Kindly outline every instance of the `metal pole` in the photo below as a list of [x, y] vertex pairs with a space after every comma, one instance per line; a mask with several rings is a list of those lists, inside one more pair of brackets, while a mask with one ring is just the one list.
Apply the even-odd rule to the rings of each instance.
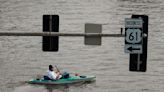
[[125, 37], [125, 35], [121, 34], [109, 34], [95, 33], [63, 33], [55, 32], [51, 32], [51, 35], [50, 32], [0, 32], [0, 36], [69, 36], [74, 37], [83, 36], [81, 37], [86, 36], [94, 36], [109, 37]]
[[140, 68], [140, 54], [138, 54], [137, 63], [137, 69], [139, 72]]

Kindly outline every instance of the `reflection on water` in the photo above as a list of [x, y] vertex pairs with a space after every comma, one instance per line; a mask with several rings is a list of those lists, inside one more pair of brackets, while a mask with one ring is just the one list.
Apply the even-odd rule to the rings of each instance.
[[54, 86], [50, 85], [52, 86], [37, 85], [33, 86], [35, 85], [26, 85], [22, 86], [16, 87], [14, 91], [12, 92], [69, 92], [68, 89], [69, 91], [69, 87], [67, 86], [63, 86], [65, 85], [61, 86]]
[[68, 85], [62, 86], [54, 86], [48, 85], [50, 86], [45, 86], [45, 87], [47, 90], [47, 92], [69, 92], [69, 86]]
[[93, 85], [91, 86], [95, 85], [95, 81], [91, 81], [93, 82], [88, 82], [82, 83], [84, 82], [79, 83], [64, 85], [44, 85], [30, 84], [26, 84], [16, 87], [13, 92], [70, 92], [70, 89], [73, 89], [78, 87], [78, 88], [82, 89], [88, 87], [88, 85]]

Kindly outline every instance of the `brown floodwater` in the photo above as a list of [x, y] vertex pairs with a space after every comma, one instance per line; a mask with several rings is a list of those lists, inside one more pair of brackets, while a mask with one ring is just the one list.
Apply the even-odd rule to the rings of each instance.
[[[0, 37], [0, 92], [164, 92], [164, 31], [164, 0], [0, 0], [0, 32], [9, 31], [13, 32], [17, 31], [26, 32], [42, 32], [42, 15], [47, 14], [58, 14], [60, 17], [60, 32], [75, 33], [83, 33], [85, 23], [95, 23], [102, 24], [103, 28], [103, 33], [120, 33], [120, 28], [124, 26], [124, 18], [130, 18], [132, 14], [145, 14], [149, 16], [148, 62], [147, 72], [143, 73], [135, 72], [129, 72], [129, 55], [124, 53], [124, 38], [102, 38], [102, 46], [84, 46], [84, 37], [60, 37], [60, 45], [59, 52], [42, 52], [42, 37]], [[96, 75], [96, 81], [92, 83], [85, 84], [81, 84], [58, 86], [51, 86], [31, 85], [24, 82], [38, 75], [45, 74], [46, 71], [49, 64], [57, 65], [61, 70], [73, 73], [78, 73], [84, 75]]]

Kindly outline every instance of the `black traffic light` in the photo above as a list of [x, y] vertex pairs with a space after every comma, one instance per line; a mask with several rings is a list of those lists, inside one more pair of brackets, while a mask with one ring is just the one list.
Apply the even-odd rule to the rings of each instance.
[[142, 51], [143, 50], [142, 52], [144, 53], [140, 54], [130, 54], [130, 63], [129, 70], [131, 71], [146, 72], [147, 66], [147, 51], [148, 37], [148, 16], [146, 15], [132, 15], [132, 18], [141, 18], [143, 21], [143, 26], [142, 31], [143, 29], [142, 33], [143, 31], [142, 35], [143, 33], [142, 44], [142, 49], [143, 47]]
[[[59, 16], [57, 15], [43, 15], [43, 32], [59, 32]], [[43, 40], [42, 49], [44, 51], [58, 51], [59, 49], [59, 37], [58, 36], [54, 37], [53, 35], [53, 37], [49, 36], [43, 36]]]

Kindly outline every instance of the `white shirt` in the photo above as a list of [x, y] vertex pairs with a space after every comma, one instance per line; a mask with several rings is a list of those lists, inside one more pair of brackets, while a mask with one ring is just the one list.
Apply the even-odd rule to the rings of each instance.
[[[54, 80], [58, 80], [57, 79], [58, 74], [53, 71], [48, 70], [48, 74], [47, 75], [50, 79]], [[63, 75], [59, 75], [58, 79], [60, 79], [62, 76]]]

